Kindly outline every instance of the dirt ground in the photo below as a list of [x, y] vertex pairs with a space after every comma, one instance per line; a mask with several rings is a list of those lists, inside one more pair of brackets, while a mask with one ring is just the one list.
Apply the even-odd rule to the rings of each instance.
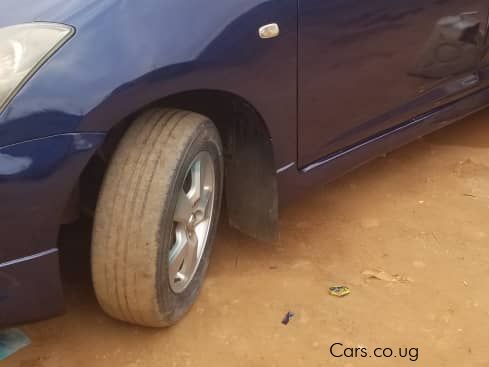
[[[489, 115], [489, 110], [458, 123], [373, 162], [334, 183], [315, 188], [296, 203], [284, 210], [281, 219], [281, 240], [273, 244], [261, 244], [242, 235], [222, 224], [209, 274], [200, 298], [187, 317], [175, 327], [164, 330], [143, 329], [114, 321], [104, 315], [96, 302], [90, 283], [87, 251], [75, 242], [88, 243], [88, 238], [70, 229], [62, 235], [62, 260], [68, 312], [59, 318], [21, 327], [32, 338], [33, 344], [0, 364], [4, 366], [37, 367], [238, 366], [398, 366], [407, 365], [434, 366], [489, 366], [489, 360]], [[332, 348], [335, 355], [341, 354], [345, 347], [366, 348], [371, 356], [376, 348], [392, 347], [395, 356], [399, 348], [417, 348], [417, 359], [406, 357], [333, 357], [329, 349], [333, 343], [343, 343]], [[343, 298], [328, 296], [328, 287], [345, 284], [351, 288], [351, 294]], [[286, 327], [280, 323], [287, 310], [296, 313]], [[368, 274], [377, 274], [380, 279], [370, 278]]]

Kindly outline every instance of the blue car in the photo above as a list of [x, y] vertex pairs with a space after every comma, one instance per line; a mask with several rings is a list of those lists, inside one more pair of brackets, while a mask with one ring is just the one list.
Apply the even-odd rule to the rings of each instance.
[[101, 306], [111, 317], [135, 324], [154, 327], [169, 326], [184, 316], [198, 295], [208, 266], [221, 208], [225, 204], [228, 222], [243, 233], [264, 241], [277, 239], [279, 209], [316, 183], [329, 181], [372, 159], [489, 105], [488, 32], [489, 3], [485, 0], [230, 0], [226, 1], [86, 0], [1, 0], [0, 13], [0, 326], [47, 318], [61, 313], [64, 305], [59, 272], [57, 238], [61, 226], [87, 214], [93, 217], [91, 260], [94, 289]]

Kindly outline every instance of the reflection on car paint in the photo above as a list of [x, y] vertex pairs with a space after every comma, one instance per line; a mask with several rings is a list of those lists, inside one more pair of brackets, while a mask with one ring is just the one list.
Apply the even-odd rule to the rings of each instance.
[[453, 16], [443, 17], [436, 24], [434, 30], [419, 56], [416, 65], [410, 75], [436, 79], [467, 72], [473, 71], [481, 61], [486, 51], [484, 43], [484, 36], [481, 30], [481, 23], [479, 14], [476, 12]]
[[0, 153], [0, 175], [6, 176], [11, 175], [17, 174], [23, 171], [28, 169], [32, 163], [32, 159], [28, 157], [15, 157], [4, 153]]

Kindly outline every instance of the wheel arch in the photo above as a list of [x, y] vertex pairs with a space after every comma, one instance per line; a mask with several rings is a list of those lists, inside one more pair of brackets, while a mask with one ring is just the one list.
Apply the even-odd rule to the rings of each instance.
[[225, 158], [225, 202], [229, 222], [231, 226], [256, 239], [267, 241], [276, 239], [278, 235], [278, 189], [275, 158], [271, 135], [266, 123], [254, 106], [245, 99], [233, 93], [217, 90], [201, 89], [176, 93], [162, 98], [131, 113], [123, 119], [112, 123], [103, 144], [96, 155], [82, 173], [80, 181], [82, 204], [94, 207], [99, 190], [92, 187], [93, 180], [101, 182], [104, 171], [100, 164], [100, 158], [107, 163], [121, 138], [136, 116], [145, 110], [157, 106], [184, 109], [204, 115], [216, 124], [223, 142]]

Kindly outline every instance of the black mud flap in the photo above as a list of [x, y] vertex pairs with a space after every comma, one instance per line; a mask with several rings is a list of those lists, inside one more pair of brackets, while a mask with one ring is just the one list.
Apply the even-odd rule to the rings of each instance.
[[227, 208], [230, 225], [242, 232], [256, 239], [264, 241], [275, 241], [278, 237], [278, 187], [272, 145], [270, 140], [266, 133], [258, 130], [254, 127], [247, 124], [238, 122], [233, 137], [232, 148], [233, 146], [232, 156], [226, 159], [226, 181], [225, 185]]

